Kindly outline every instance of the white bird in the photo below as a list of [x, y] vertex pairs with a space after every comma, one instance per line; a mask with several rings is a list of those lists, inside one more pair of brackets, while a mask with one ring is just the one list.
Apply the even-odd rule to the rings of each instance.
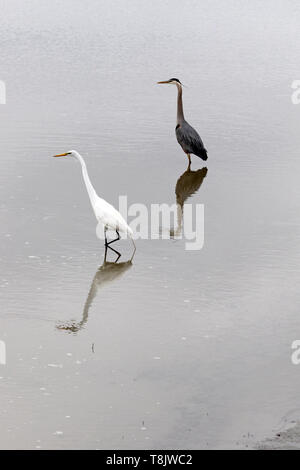
[[[67, 152], [53, 156], [56, 157], [74, 157], [80, 162], [82, 170], [83, 177], [90, 200], [93, 209], [98, 223], [96, 230], [97, 237], [101, 239], [102, 230], [104, 226], [105, 242], [105, 247], [108, 247], [119, 255], [116, 261], [120, 258], [120, 253], [109, 246], [120, 239], [119, 231], [130, 237], [134, 246], [134, 253], [136, 248], [133, 238], [133, 232], [122, 216], [113, 206], [103, 199], [99, 197], [91, 183], [83, 157], [75, 150], [71, 150]], [[111, 230], [116, 232], [117, 238], [109, 242], [107, 240], [107, 230]]]

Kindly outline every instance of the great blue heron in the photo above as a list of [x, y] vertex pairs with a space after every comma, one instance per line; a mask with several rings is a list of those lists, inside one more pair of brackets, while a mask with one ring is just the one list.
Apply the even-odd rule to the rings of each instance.
[[[82, 156], [76, 150], [72, 150], [65, 153], [54, 155], [54, 157], [62, 157], [67, 156], [68, 158], [73, 157], [77, 159], [81, 164], [83, 177], [90, 200], [93, 209], [98, 223], [96, 230], [97, 238], [101, 238], [102, 229], [104, 226], [105, 242], [105, 247], [108, 247], [118, 255], [117, 261], [121, 255], [117, 250], [113, 249], [110, 245], [120, 239], [119, 231], [129, 236], [134, 244], [134, 253], [136, 249], [134, 241], [132, 229], [127, 224], [121, 214], [110, 204], [98, 196], [90, 181], [85, 162]], [[107, 240], [107, 230], [112, 230], [116, 232], [117, 238], [109, 242]]]
[[190, 164], [191, 160], [190, 154], [195, 154], [203, 160], [207, 161], [207, 151], [204, 146], [203, 142], [201, 138], [195, 129], [185, 120], [183, 111], [182, 94], [182, 85], [180, 81], [176, 77], [166, 81], [161, 81], [157, 84], [176, 84], [178, 92], [177, 105], [177, 121], [176, 130], [175, 130], [178, 143], [180, 144], [183, 150], [187, 154]]
[[177, 209], [177, 229], [172, 231], [171, 230], [171, 235], [176, 237], [180, 235], [182, 230], [183, 218], [184, 207], [185, 201], [199, 190], [208, 171], [206, 167], [203, 168], [196, 171], [192, 171], [189, 164], [187, 170], [178, 178], [175, 189]]

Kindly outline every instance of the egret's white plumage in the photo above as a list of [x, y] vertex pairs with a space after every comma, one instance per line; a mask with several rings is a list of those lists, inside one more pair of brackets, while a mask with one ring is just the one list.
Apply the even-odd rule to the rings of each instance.
[[[60, 157], [68, 156], [68, 158], [73, 157], [79, 161], [81, 165], [83, 177], [90, 200], [95, 216], [98, 222], [96, 230], [97, 236], [101, 238], [103, 227], [105, 232], [105, 241], [106, 239], [106, 230], [112, 230], [117, 232], [119, 238], [119, 232], [128, 235], [131, 239], [135, 248], [135, 245], [132, 237], [133, 235], [132, 229], [130, 228], [120, 213], [110, 204], [102, 198], [98, 196], [90, 180], [85, 162], [82, 156], [76, 150], [72, 150], [65, 153], [53, 156]], [[109, 243], [105, 242], [107, 246]]]

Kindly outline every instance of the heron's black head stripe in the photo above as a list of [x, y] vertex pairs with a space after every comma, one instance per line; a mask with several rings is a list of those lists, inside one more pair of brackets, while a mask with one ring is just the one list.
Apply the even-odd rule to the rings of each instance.
[[172, 82], [170, 81], [175, 81], [181, 84], [180, 80], [176, 78], [172, 78], [168, 81]]

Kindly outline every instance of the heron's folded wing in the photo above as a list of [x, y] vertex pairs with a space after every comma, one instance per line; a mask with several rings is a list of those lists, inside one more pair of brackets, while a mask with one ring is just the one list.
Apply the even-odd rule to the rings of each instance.
[[183, 148], [185, 152], [196, 154], [200, 151], [204, 151], [204, 146], [203, 142], [201, 138], [195, 129], [186, 122], [181, 124], [176, 127], [176, 134], [178, 142]]

